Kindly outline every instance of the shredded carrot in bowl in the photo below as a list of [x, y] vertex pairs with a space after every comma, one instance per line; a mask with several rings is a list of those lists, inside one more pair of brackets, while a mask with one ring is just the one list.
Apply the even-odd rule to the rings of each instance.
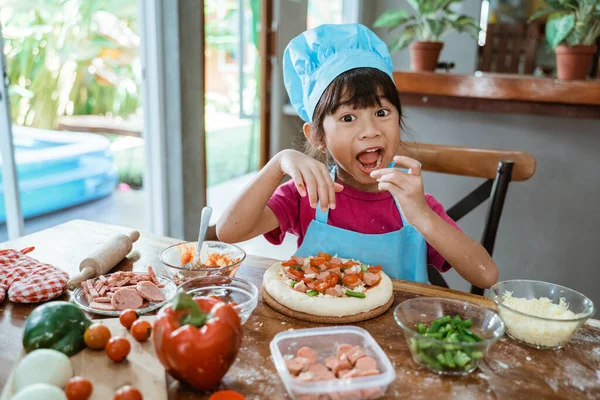
[[[213, 253], [208, 255], [208, 258], [206, 262], [200, 262], [200, 260], [192, 266], [192, 269], [215, 268], [220, 268], [230, 266], [235, 264], [239, 262], [240, 258], [232, 259], [228, 254], [218, 253]], [[193, 261], [196, 254], [196, 247], [189, 247], [184, 244], [178, 246], [180, 253], [180, 262], [182, 266]]]

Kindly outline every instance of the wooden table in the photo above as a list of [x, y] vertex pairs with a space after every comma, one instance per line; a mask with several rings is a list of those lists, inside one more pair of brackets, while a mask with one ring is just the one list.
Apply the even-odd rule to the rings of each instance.
[[[435, 399], [451, 398], [570, 399], [600, 398], [600, 322], [591, 319], [577, 334], [570, 345], [560, 351], [542, 351], [522, 346], [505, 337], [495, 344], [482, 367], [470, 375], [462, 377], [441, 377], [418, 367], [412, 362], [403, 335], [393, 319], [392, 309], [379, 318], [357, 324], [370, 332], [389, 357], [396, 369], [397, 379], [388, 389], [386, 398]], [[237, 361], [227, 374], [221, 387], [240, 391], [250, 399], [286, 399], [285, 389], [280, 381], [270, 358], [269, 342], [276, 333], [286, 330], [312, 327], [316, 324], [293, 320], [276, 312], [259, 300], [258, 306], [244, 327], [245, 336]], [[34, 245], [36, 249], [30, 256], [61, 267], [72, 274], [76, 271], [79, 263], [95, 246], [117, 233], [126, 232], [125, 228], [83, 221], [74, 221], [2, 244], [3, 248], [23, 248]], [[35, 305], [17, 305], [5, 300], [0, 306], [0, 386], [4, 386], [21, 350], [22, 324]], [[119, 269], [144, 271], [148, 265], [161, 270], [158, 254], [161, 250], [179, 241], [142, 232], [140, 240], [134, 244], [134, 254], [139, 252], [139, 258], [131, 257], [120, 264]], [[441, 296], [467, 300], [488, 307], [494, 307], [489, 299], [427, 285], [394, 281], [395, 304], [416, 296]], [[260, 285], [264, 271], [274, 261], [249, 255], [237, 275]], [[208, 393], [195, 393], [170, 378], [168, 386], [170, 399], [203, 399], [208, 397]]]

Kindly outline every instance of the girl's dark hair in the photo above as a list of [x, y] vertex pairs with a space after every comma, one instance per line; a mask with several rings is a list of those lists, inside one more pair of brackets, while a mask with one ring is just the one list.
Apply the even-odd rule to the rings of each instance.
[[[346, 71], [340, 75], [327, 87], [316, 106], [313, 116], [312, 124], [317, 140], [321, 142], [324, 135], [323, 122], [326, 117], [335, 113], [340, 106], [348, 105], [356, 109], [360, 109], [381, 106], [381, 97], [385, 98], [396, 107], [399, 117], [398, 124], [403, 127], [402, 112], [399, 95], [396, 87], [389, 75], [379, 69], [371, 68], [357, 68]], [[323, 154], [307, 141], [306, 152], [316, 158], [323, 158]]]

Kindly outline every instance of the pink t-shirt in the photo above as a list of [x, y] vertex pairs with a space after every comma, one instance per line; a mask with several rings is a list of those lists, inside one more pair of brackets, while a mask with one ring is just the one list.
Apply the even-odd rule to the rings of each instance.
[[[393, 198], [389, 192], [380, 192], [374, 193], [366, 192], [344, 185], [344, 189], [336, 195], [336, 210], [330, 210], [328, 223], [339, 228], [366, 234], [381, 234], [399, 230], [403, 226], [399, 211]], [[300, 196], [292, 180], [279, 186], [267, 204], [273, 211], [279, 222], [279, 228], [263, 235], [269, 242], [277, 245], [282, 243], [286, 233], [290, 233], [298, 237], [297, 246], [301, 245], [309, 225], [315, 217], [315, 210], [310, 206], [309, 198]], [[441, 272], [447, 271], [451, 267], [445, 260], [429, 243], [427, 255], [428, 264], [432, 265]], [[452, 226], [460, 230], [458, 226], [446, 213], [443, 206], [431, 195], [425, 195], [427, 203], [432, 210]]]

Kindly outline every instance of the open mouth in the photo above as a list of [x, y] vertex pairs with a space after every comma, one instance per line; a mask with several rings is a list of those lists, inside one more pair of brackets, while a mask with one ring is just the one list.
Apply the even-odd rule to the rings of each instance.
[[383, 148], [379, 147], [373, 147], [375, 148], [370, 148], [363, 151], [356, 156], [357, 163], [360, 170], [366, 174], [369, 174], [373, 171], [381, 168], [383, 159]]

